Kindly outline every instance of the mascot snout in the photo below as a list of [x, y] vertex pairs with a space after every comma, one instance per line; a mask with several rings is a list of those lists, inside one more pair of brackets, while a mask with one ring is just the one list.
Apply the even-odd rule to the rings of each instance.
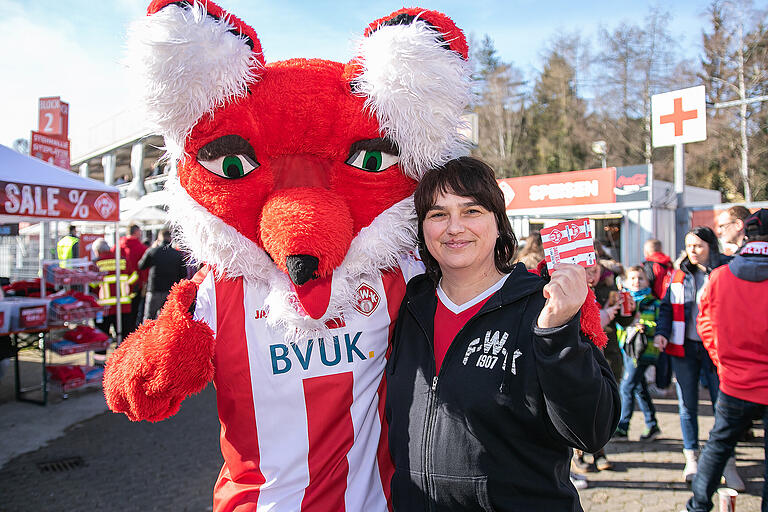
[[260, 229], [260, 233], [263, 246], [280, 269], [287, 273], [295, 285], [302, 285], [311, 279], [331, 276], [334, 269], [341, 264], [350, 246], [353, 236], [353, 220], [348, 206], [342, 198], [327, 189], [321, 188], [300, 187], [280, 190], [274, 193], [266, 202], [263, 208]]

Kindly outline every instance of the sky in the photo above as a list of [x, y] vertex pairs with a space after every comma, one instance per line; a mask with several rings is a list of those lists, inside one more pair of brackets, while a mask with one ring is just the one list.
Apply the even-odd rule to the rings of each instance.
[[[127, 72], [122, 65], [126, 30], [131, 21], [143, 16], [149, 1], [123, 0], [100, 1], [88, 0], [0, 0], [0, 48], [2, 119], [0, 123], [0, 144], [10, 146], [16, 138], [29, 138], [31, 130], [37, 130], [38, 97], [59, 96], [70, 105], [69, 133], [74, 150], [89, 130], [127, 108]], [[670, 27], [677, 37], [683, 54], [693, 57], [698, 54], [702, 28], [707, 24], [703, 13], [709, 0], [677, 0], [661, 3], [655, 0], [473, 0], [420, 0], [417, 6], [445, 12], [470, 37], [479, 42], [487, 33], [494, 42], [500, 58], [520, 68], [527, 77], [541, 67], [542, 56], [548, 42], [558, 33], [579, 33], [594, 40], [600, 27], [611, 30], [623, 22], [640, 24], [652, 6], [660, 6], [670, 14]], [[402, 7], [403, 0], [338, 1], [308, 0], [219, 0], [218, 4], [253, 27], [261, 41], [267, 63], [293, 57], [314, 57], [347, 62], [352, 56], [354, 42], [368, 24]]]

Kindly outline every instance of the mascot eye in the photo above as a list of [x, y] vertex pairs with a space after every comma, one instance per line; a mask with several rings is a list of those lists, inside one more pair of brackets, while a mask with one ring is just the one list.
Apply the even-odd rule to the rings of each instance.
[[399, 157], [379, 150], [358, 150], [353, 152], [346, 162], [349, 165], [365, 171], [374, 172], [379, 172], [384, 170], [399, 162]]
[[202, 160], [198, 158], [198, 162], [205, 168], [211, 172], [227, 179], [235, 179], [244, 177], [260, 165], [256, 160], [246, 155], [240, 154], [235, 155], [229, 155], [220, 157], [213, 160]]
[[197, 155], [197, 162], [210, 172], [227, 179], [236, 179], [244, 177], [260, 165], [257, 160], [253, 148], [247, 140], [238, 135], [230, 134], [214, 140], [201, 147]]

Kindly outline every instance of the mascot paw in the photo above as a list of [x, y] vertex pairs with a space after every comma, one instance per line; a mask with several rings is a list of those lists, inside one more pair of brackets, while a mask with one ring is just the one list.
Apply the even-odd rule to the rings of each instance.
[[204, 323], [193, 319], [190, 313], [195, 301], [197, 285], [190, 281], [182, 281], [174, 286], [165, 305], [156, 320], [146, 322], [130, 335], [110, 357], [104, 372], [104, 391], [108, 406], [112, 411], [125, 413], [131, 420], [159, 421], [176, 413], [182, 400], [188, 395], [201, 391], [213, 377], [214, 336], [212, 330]]

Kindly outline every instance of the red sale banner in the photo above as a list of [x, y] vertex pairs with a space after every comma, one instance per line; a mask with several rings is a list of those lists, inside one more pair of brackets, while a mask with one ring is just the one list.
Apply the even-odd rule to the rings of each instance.
[[117, 193], [88, 190], [80, 190], [54, 186], [22, 184], [12, 182], [0, 181], [0, 213], [5, 214], [66, 220], [119, 221], [118, 203], [119, 198]]

